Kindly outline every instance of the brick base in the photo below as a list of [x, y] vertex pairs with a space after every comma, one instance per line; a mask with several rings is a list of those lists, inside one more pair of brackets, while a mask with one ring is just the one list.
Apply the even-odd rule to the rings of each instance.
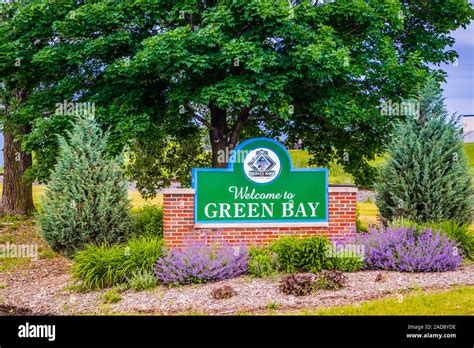
[[263, 245], [283, 236], [298, 236], [323, 235], [332, 240], [340, 240], [354, 235], [356, 231], [356, 202], [357, 188], [353, 186], [343, 186], [329, 185], [329, 221], [328, 226], [306, 227], [245, 227], [241, 227], [205, 228], [194, 226], [194, 189], [169, 189], [164, 191], [163, 196], [164, 220], [164, 238], [167, 245], [173, 247], [182, 247], [186, 242], [201, 241], [208, 243], [224, 243], [254, 245]]

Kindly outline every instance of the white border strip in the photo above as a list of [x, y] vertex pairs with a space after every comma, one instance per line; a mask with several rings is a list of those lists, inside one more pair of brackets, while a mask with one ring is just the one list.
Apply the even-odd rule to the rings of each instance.
[[[165, 194], [194, 194], [196, 190], [189, 188], [170, 188], [168, 189], [164, 189], [163, 192]], [[328, 189], [329, 192], [358, 192], [358, 188], [354, 186], [329, 186]]]

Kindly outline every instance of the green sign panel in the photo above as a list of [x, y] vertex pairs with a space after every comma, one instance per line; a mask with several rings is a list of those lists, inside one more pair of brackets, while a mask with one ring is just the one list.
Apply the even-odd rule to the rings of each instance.
[[195, 223], [204, 224], [249, 223], [276, 223], [280, 222], [291, 223], [328, 222], [328, 174], [327, 169], [294, 169], [289, 154], [281, 144], [273, 140], [264, 138], [256, 138], [241, 143], [232, 154], [228, 167], [224, 169], [208, 168], [193, 168], [193, 174], [192, 185], [195, 190]]

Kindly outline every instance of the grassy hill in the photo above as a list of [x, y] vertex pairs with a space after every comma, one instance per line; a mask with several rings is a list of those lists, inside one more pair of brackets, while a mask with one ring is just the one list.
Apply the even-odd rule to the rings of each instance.
[[[334, 162], [329, 165], [329, 183], [334, 184], [353, 184], [354, 182], [352, 175], [346, 173], [341, 165]], [[296, 168], [302, 168], [313, 167], [308, 164], [310, 156], [307, 151], [303, 150], [289, 150], [289, 152], [293, 162], [293, 166]], [[470, 168], [470, 172], [473, 179], [472, 184], [474, 188], [474, 143], [465, 143], [464, 146], [465, 153], [467, 157]], [[383, 157], [378, 157], [370, 163], [375, 166], [379, 166], [383, 164], [386, 158]]]
[[468, 162], [470, 166], [470, 171], [472, 179], [473, 177], [472, 185], [474, 185], [474, 143], [467, 143], [465, 144], [464, 145], [464, 150], [466, 155], [468, 159]]

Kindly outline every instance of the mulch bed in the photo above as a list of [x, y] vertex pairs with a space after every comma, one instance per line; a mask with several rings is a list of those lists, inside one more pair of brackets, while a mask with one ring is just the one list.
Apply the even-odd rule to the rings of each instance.
[[0, 316], [26, 316], [33, 315], [33, 312], [29, 309], [6, 305], [0, 305]]
[[[371, 271], [363, 271], [352, 273], [346, 273], [347, 283], [345, 287], [337, 291], [321, 290], [309, 295], [300, 297], [285, 295], [278, 290], [279, 277], [258, 279], [247, 276], [201, 285], [192, 285], [170, 288], [161, 285], [152, 291], [138, 292], [127, 290], [121, 293], [122, 300], [114, 304], [105, 304], [103, 298], [105, 290], [82, 293], [75, 292], [69, 289], [73, 283], [68, 272], [70, 262], [63, 258], [57, 257], [52, 259], [39, 260], [17, 270], [0, 274], [0, 284], [7, 286], [0, 290], [0, 313], [8, 313], [18, 311], [18, 315], [39, 314], [65, 315], [78, 314], [160, 314], [167, 315], [197, 313], [220, 315], [230, 315], [242, 313], [256, 314], [268, 312], [268, 307], [277, 305], [279, 310], [285, 311], [309, 309], [313, 310], [322, 307], [348, 305], [397, 294], [402, 294], [408, 290], [419, 289], [444, 289], [456, 285], [474, 285], [474, 265], [464, 266], [454, 271], [439, 273], [411, 273]], [[217, 300], [212, 298], [212, 290], [225, 285], [230, 286], [236, 291], [236, 295], [228, 299]]]

